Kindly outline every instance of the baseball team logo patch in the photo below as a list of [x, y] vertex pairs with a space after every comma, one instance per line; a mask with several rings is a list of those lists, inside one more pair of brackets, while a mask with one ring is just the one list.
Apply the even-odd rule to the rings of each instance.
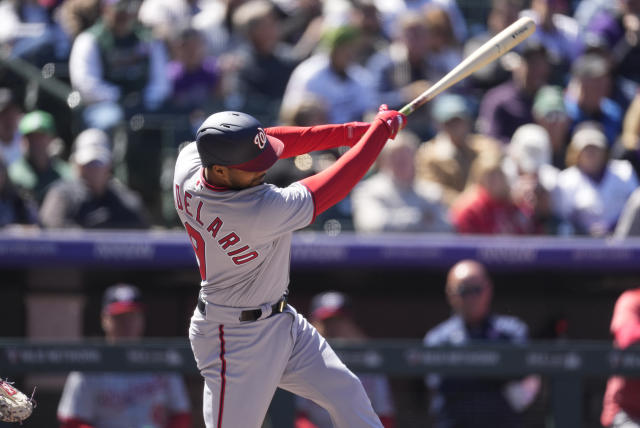
[[261, 150], [265, 148], [267, 138], [264, 129], [259, 127], [257, 135], [254, 138], [254, 144], [256, 144]]
[[16, 395], [17, 392], [12, 386], [5, 382], [0, 382], [0, 394], [7, 397], [11, 396]]

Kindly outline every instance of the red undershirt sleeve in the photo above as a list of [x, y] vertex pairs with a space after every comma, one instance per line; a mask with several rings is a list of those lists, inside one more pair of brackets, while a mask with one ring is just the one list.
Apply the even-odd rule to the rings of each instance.
[[389, 128], [381, 119], [377, 119], [371, 125], [366, 132], [355, 145], [328, 168], [314, 175], [300, 181], [312, 193], [314, 201], [314, 214], [312, 222], [320, 214], [347, 196], [351, 190], [365, 174], [374, 162], [390, 135]]
[[269, 135], [278, 138], [284, 143], [284, 149], [281, 158], [287, 158], [296, 156], [314, 151], [325, 150], [342, 146], [352, 146], [362, 137], [369, 127], [371, 123], [361, 122], [350, 122], [345, 124], [333, 125], [321, 125], [309, 127], [303, 127], [283, 126], [267, 128], [264, 131]]

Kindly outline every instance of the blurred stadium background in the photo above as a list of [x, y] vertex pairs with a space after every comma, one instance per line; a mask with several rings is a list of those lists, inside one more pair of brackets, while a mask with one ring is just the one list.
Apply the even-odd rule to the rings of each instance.
[[[427, 397], [422, 374], [433, 372], [504, 376], [541, 373], [545, 381], [542, 392], [528, 413], [531, 426], [560, 421], [556, 426], [597, 427], [607, 373], [638, 373], [638, 354], [632, 352], [626, 363], [613, 358], [608, 327], [614, 302], [623, 290], [636, 285], [640, 240], [618, 242], [588, 238], [559, 240], [546, 238], [481, 238], [431, 235], [358, 237], [347, 233], [334, 238], [319, 232], [301, 232], [295, 239], [292, 256], [291, 304], [306, 313], [312, 295], [330, 288], [352, 295], [354, 316], [372, 337], [371, 348], [338, 342], [336, 347], [354, 370], [390, 372], [400, 427], [425, 427]], [[3, 319], [0, 361], [4, 374], [26, 390], [37, 384], [38, 408], [25, 426], [51, 426], [67, 369], [101, 370], [105, 367], [128, 369], [185, 370], [197, 426], [201, 426], [199, 410], [201, 387], [185, 336], [197, 293], [197, 271], [189, 243], [180, 232], [76, 232], [5, 233], [0, 237]], [[518, 348], [466, 348], [454, 355], [444, 351], [417, 358], [423, 333], [450, 314], [444, 300], [444, 278], [453, 261], [470, 257], [486, 263], [496, 285], [494, 308], [499, 313], [516, 314], [530, 326], [532, 344]], [[102, 334], [99, 319], [102, 291], [110, 284], [125, 281], [141, 286], [148, 304], [147, 342], [140, 344], [140, 352], [109, 352], [99, 340]], [[291, 399], [282, 393], [269, 416], [279, 421], [292, 417]]]
[[[612, 348], [609, 326], [615, 301], [624, 290], [640, 286], [640, 238], [529, 236], [478, 237], [427, 233], [358, 235], [346, 225], [328, 217], [314, 229], [297, 233], [293, 244], [290, 303], [306, 314], [312, 295], [332, 288], [352, 295], [354, 316], [372, 340], [364, 344], [334, 343], [348, 365], [356, 370], [389, 373], [399, 428], [428, 427], [428, 395], [422, 378], [428, 373], [461, 373], [472, 376], [515, 376], [539, 372], [543, 377], [543, 388], [533, 406], [526, 412], [527, 427], [598, 428], [606, 380], [610, 373], [640, 374], [640, 353], [630, 350], [622, 353]], [[146, 135], [147, 162], [160, 180], [144, 198], [152, 212], [154, 227], [143, 231], [61, 231], [8, 227], [0, 230], [0, 301], [2, 305], [0, 331], [0, 376], [9, 378], [25, 392], [37, 385], [38, 407], [24, 427], [56, 427], [56, 410], [66, 375], [70, 369], [99, 370], [106, 368], [172, 370], [184, 373], [193, 409], [194, 427], [204, 427], [200, 410], [202, 380], [196, 372], [186, 336], [189, 320], [195, 306], [199, 281], [198, 270], [186, 235], [176, 225], [170, 188], [175, 149], [189, 131], [184, 115], [159, 114], [136, 114], [114, 131], [114, 157], [123, 155], [129, 137], [138, 133]], [[455, 352], [445, 349], [422, 355], [420, 343], [426, 331], [451, 314], [444, 295], [445, 274], [456, 261], [471, 258], [485, 263], [495, 284], [494, 311], [518, 316], [529, 325], [531, 343], [520, 347], [469, 347]], [[25, 112], [39, 109], [52, 113], [57, 125], [61, 156], [68, 157], [71, 142], [82, 129], [83, 100], [70, 84], [67, 61], [36, 62], [6, 53], [0, 54], [0, 86], [11, 88]], [[147, 337], [133, 349], [104, 346], [100, 324], [101, 296], [105, 288], [121, 281], [141, 287], [148, 307]], [[290, 395], [278, 393], [264, 425], [282, 428], [292, 427], [293, 405]], [[489, 0], [458, 0], [470, 31], [484, 27], [490, 6]], [[115, 165], [116, 176], [127, 179], [123, 165]], [[565, 1], [569, 10], [574, 10], [579, 2]]]

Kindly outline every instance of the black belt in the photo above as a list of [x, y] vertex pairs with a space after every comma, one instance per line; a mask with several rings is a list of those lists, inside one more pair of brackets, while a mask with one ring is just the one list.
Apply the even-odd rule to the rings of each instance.
[[[241, 312], [239, 317], [239, 321], [255, 321], [259, 319], [262, 314], [262, 309], [255, 309], [253, 310], [245, 310]], [[287, 297], [288, 293], [285, 293], [276, 303], [271, 306], [272, 311], [269, 317], [283, 312], [287, 305]], [[204, 315], [206, 314], [206, 303], [199, 295], [197, 305], [198, 310]]]

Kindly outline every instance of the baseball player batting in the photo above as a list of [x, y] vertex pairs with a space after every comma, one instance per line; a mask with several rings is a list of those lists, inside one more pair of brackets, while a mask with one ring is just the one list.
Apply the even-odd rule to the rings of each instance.
[[[320, 214], [344, 198], [368, 170], [389, 138], [393, 139], [406, 122], [404, 115], [383, 106], [371, 124], [358, 122], [310, 127], [281, 127], [263, 128], [255, 118], [244, 113], [227, 111], [210, 115], [197, 131], [196, 140], [182, 149], [176, 163], [174, 179], [175, 206], [192, 244], [198, 263], [202, 281], [197, 306], [191, 319], [189, 336], [197, 365], [205, 381], [203, 402], [204, 420], [208, 428], [260, 427], [275, 391], [279, 387], [314, 401], [328, 411], [335, 426], [345, 428], [382, 427], [359, 380], [340, 360], [325, 340], [306, 319], [287, 303], [291, 238], [293, 231], [306, 227]], [[326, 170], [283, 188], [264, 183], [265, 172], [279, 159], [347, 145], [353, 147]]]
[[[176, 209], [189, 237], [196, 256], [202, 281], [196, 308], [191, 319], [189, 336], [197, 365], [205, 381], [203, 401], [204, 420], [208, 428], [260, 427], [275, 391], [279, 387], [313, 401], [328, 411], [335, 427], [342, 428], [382, 427], [359, 380], [340, 360], [325, 340], [306, 319], [287, 303], [291, 238], [293, 231], [306, 227], [320, 214], [344, 198], [370, 168], [388, 139], [393, 139], [406, 122], [406, 115], [445, 89], [510, 49], [529, 35], [535, 27], [531, 20], [520, 20], [490, 40], [429, 90], [398, 112], [389, 110], [383, 105], [371, 124], [356, 122], [338, 125], [263, 128], [256, 119], [244, 113], [227, 111], [210, 115], [197, 131], [196, 140], [182, 149], [176, 162], [174, 178], [174, 198]], [[353, 147], [326, 170], [284, 188], [264, 183], [265, 172], [279, 159], [347, 145]]]

